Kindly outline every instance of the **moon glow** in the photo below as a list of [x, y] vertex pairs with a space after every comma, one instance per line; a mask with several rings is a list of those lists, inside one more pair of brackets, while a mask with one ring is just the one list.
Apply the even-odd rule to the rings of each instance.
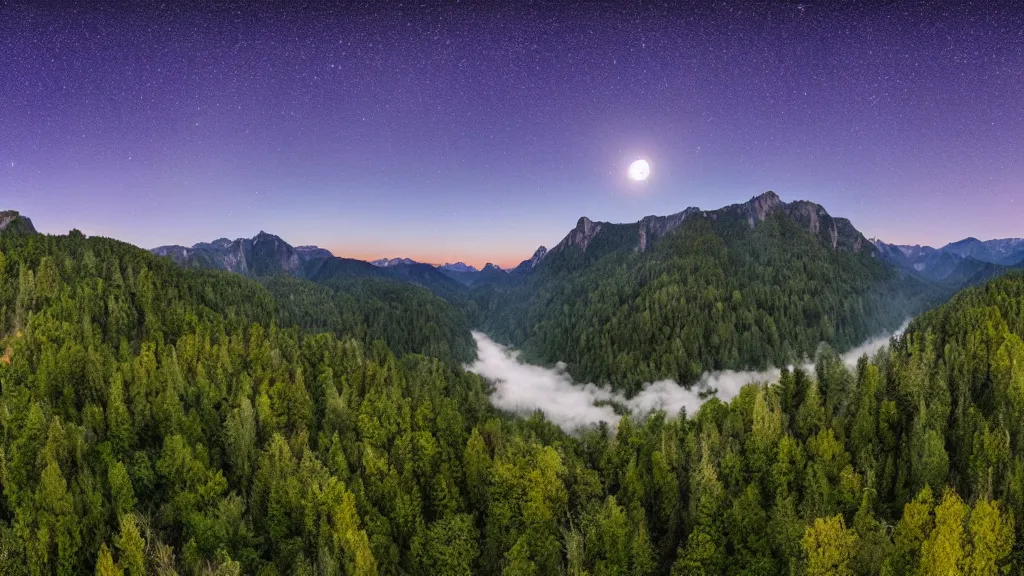
[[628, 170], [628, 176], [631, 180], [638, 181], [644, 181], [650, 176], [650, 165], [645, 159], [637, 159], [630, 164]]

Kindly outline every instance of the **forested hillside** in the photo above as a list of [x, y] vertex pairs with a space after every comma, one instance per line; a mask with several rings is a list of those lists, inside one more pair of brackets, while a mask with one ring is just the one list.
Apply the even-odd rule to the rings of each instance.
[[471, 337], [467, 314], [419, 285], [378, 278], [350, 277], [316, 283], [280, 275], [260, 280], [274, 298], [278, 306], [280, 323], [285, 326], [296, 325], [309, 332], [330, 332], [354, 338], [368, 344], [378, 339], [383, 340], [394, 354], [418, 353], [462, 363], [475, 358], [475, 345]]
[[[0, 346], [0, 572], [7, 574], [263, 574], [503, 574], [633, 574], [1021, 574], [1024, 492], [1024, 277], [1011, 277], [968, 292], [916, 322], [893, 350], [848, 372], [835, 354], [823, 349], [814, 373], [785, 373], [777, 384], [747, 387], [729, 404], [711, 400], [695, 416], [655, 414], [569, 435], [537, 416], [524, 420], [492, 410], [484, 381], [445, 362], [412, 353], [399, 359], [385, 346], [282, 327], [275, 314], [309, 325], [311, 312], [338, 295], [320, 291], [279, 313], [268, 290], [241, 275], [186, 270], [121, 243], [107, 240], [0, 233]], [[271, 287], [300, 295], [308, 285]], [[362, 305], [336, 308], [343, 319]]]
[[781, 366], [812, 355], [822, 341], [844, 350], [899, 324], [928, 305], [937, 303], [948, 293], [903, 274], [881, 261], [872, 245], [845, 220], [830, 218], [820, 206], [804, 202], [784, 203], [770, 192], [748, 202], [708, 213], [693, 209], [671, 217], [648, 219], [629, 226], [583, 221], [559, 246], [550, 251], [523, 282], [508, 289], [490, 287], [476, 291], [484, 331], [495, 338], [519, 346], [532, 360], [542, 363], [566, 362], [576, 379], [613, 384], [633, 390], [642, 383], [668, 378], [689, 383], [708, 370]]

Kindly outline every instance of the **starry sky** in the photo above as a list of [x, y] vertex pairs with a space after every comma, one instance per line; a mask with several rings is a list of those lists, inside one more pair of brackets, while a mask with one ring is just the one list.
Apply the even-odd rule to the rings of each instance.
[[[630, 3], [622, 5], [556, 2], [345, 3], [343, 10], [262, 2], [255, 8], [223, 2], [212, 8], [181, 3], [117, 11], [0, 2], [0, 209], [19, 209], [43, 232], [62, 233], [74, 228], [148, 247], [275, 233], [294, 244], [316, 244], [350, 258], [410, 257], [423, 261], [516, 264], [539, 246], [556, 244], [581, 216], [620, 223], [697, 206], [710, 210], [773, 189], [785, 200], [808, 199], [852, 220], [863, 233], [894, 242], [940, 245], [960, 238], [1024, 237], [1024, 4], [1006, 3], [814, 2], [798, 2]], [[651, 162], [651, 178], [640, 185], [625, 178], [627, 165], [639, 157]]]

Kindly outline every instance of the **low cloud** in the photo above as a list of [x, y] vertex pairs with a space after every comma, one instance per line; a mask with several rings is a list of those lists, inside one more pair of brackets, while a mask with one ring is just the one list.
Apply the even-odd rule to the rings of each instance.
[[552, 369], [525, 363], [519, 359], [519, 353], [495, 342], [482, 332], [472, 332], [477, 345], [478, 360], [466, 368], [494, 383], [495, 387], [490, 400], [497, 408], [514, 412], [531, 413], [539, 409], [552, 421], [564, 429], [571, 431], [578, 427], [603, 421], [615, 423], [618, 419], [613, 409], [609, 405], [597, 406], [596, 402], [606, 402], [620, 399], [621, 395], [614, 393], [608, 388], [575, 383], [561, 362]]
[[[731, 400], [747, 384], [776, 381], [781, 373], [777, 368], [764, 371], [718, 371], [706, 373], [688, 389], [671, 380], [662, 380], [647, 384], [630, 399], [608, 387], [574, 382], [563, 362], [549, 368], [524, 363], [519, 357], [519, 352], [497, 343], [481, 332], [473, 332], [479, 358], [466, 368], [495, 384], [491, 399], [495, 406], [506, 411], [529, 414], [539, 410], [551, 421], [568, 432], [604, 421], [613, 424], [620, 419], [610, 404], [622, 406], [638, 417], [658, 409], [675, 416], [684, 407], [688, 414], [694, 414], [712, 394], [725, 402]], [[869, 357], [888, 344], [891, 337], [900, 334], [907, 327], [905, 323], [897, 332], [874, 338], [840, 355], [845, 364], [851, 367], [866, 353]], [[814, 365], [806, 365], [805, 369], [812, 370]]]
[[866, 355], [870, 357], [883, 348], [887, 347], [891, 338], [903, 334], [909, 325], [910, 321], [908, 318], [895, 332], [884, 335], [880, 335], [867, 341], [861, 345], [841, 354], [841, 358], [848, 367], [855, 367], [858, 361], [862, 356]]

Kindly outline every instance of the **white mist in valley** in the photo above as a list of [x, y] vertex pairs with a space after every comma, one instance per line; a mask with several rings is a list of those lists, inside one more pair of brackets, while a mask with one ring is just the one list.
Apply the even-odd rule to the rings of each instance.
[[[495, 384], [491, 400], [496, 407], [506, 411], [529, 414], [539, 410], [552, 422], [569, 432], [584, 426], [607, 422], [613, 425], [619, 418], [610, 403], [623, 406], [638, 417], [659, 409], [674, 417], [684, 407], [687, 414], [694, 414], [712, 394], [724, 401], [729, 401], [739, 393], [743, 386], [754, 383], [775, 382], [780, 375], [780, 370], [752, 371], [718, 371], [706, 373], [688, 389], [669, 379], [646, 384], [638, 394], [629, 398], [605, 386], [574, 382], [564, 363], [558, 363], [553, 369], [524, 363], [519, 357], [519, 352], [497, 343], [481, 332], [473, 332], [479, 358], [466, 368]], [[876, 337], [842, 354], [846, 366], [853, 367], [864, 354], [870, 356], [889, 344], [890, 338], [903, 332], [907, 323], [894, 333]], [[806, 371], [813, 371], [813, 364], [803, 366]]]

